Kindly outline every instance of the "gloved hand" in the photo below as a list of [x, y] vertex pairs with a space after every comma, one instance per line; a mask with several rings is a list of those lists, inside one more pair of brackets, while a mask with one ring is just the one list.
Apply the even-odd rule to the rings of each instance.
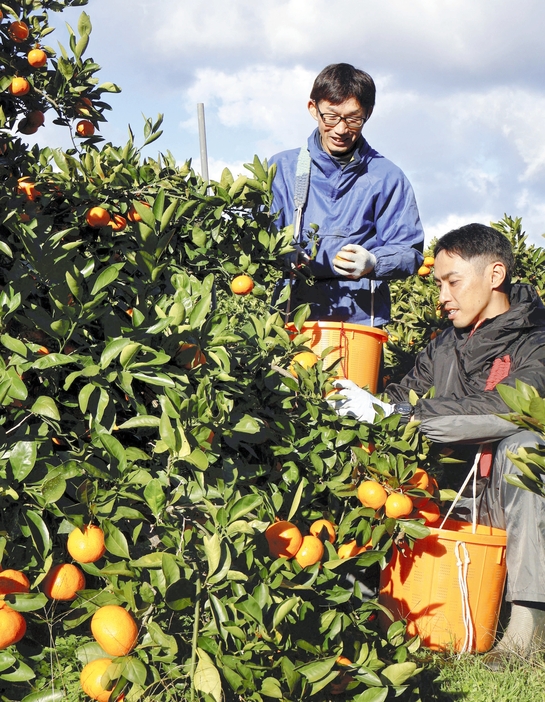
[[373, 270], [376, 264], [376, 257], [369, 251], [360, 245], [352, 244], [347, 244], [336, 255], [332, 262], [332, 265], [335, 272], [348, 278], [356, 280], [369, 273]]
[[339, 379], [333, 382], [333, 386], [347, 399], [332, 400], [329, 403], [336, 411], [340, 416], [350, 416], [355, 418], [362, 422], [372, 423], [376, 415], [375, 405], [383, 409], [385, 416], [391, 415], [394, 411], [394, 406], [383, 402], [372, 395], [372, 394], [361, 388], [352, 381], [347, 379]]
[[301, 267], [308, 264], [311, 260], [302, 247], [294, 243], [294, 250], [286, 254], [285, 253], [283, 264], [284, 262], [284, 269], [288, 271], [298, 270]]

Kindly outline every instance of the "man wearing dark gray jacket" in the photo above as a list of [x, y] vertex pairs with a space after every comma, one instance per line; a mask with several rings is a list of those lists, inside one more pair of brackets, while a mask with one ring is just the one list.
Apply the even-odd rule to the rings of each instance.
[[[532, 447], [543, 443], [539, 437], [498, 416], [510, 412], [496, 388], [499, 382], [514, 387], [517, 379], [532, 386], [545, 397], [545, 307], [532, 286], [509, 283], [515, 266], [512, 250], [506, 237], [492, 228], [479, 224], [471, 224], [444, 235], [436, 244], [434, 276], [440, 290], [439, 301], [454, 326], [438, 336], [417, 356], [414, 368], [398, 383], [387, 386], [386, 393], [393, 404], [381, 402], [349, 381], [336, 381], [346, 399], [335, 402], [337, 411], [370, 422], [374, 421], [377, 404], [387, 414], [398, 413], [421, 422], [419, 430], [436, 443], [458, 446], [493, 444], [495, 457], [482, 470], [484, 487], [478, 498], [478, 522], [507, 530], [507, 600], [512, 603], [510, 622], [501, 640], [486, 657], [486, 663], [492, 670], [500, 670], [513, 652], [526, 658], [545, 641], [545, 498], [506, 483], [504, 475], [519, 472], [507, 456], [507, 450], [516, 453], [519, 447]], [[408, 402], [411, 389], [420, 397], [433, 387], [435, 391], [434, 398], [418, 400], [414, 408]], [[471, 498], [461, 498], [459, 514], [470, 506]]]

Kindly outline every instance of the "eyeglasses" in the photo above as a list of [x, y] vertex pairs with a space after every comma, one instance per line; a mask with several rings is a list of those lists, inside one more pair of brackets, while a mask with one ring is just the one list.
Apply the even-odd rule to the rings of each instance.
[[343, 120], [349, 130], [356, 130], [361, 128], [368, 118], [365, 116], [343, 117], [339, 115], [331, 113], [322, 113], [319, 109], [317, 104], [315, 102], [316, 109], [325, 126], [330, 127], [337, 126]]

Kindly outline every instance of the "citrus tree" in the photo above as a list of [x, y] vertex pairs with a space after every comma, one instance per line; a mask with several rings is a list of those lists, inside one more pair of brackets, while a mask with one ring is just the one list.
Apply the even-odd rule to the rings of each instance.
[[[270, 211], [272, 172], [257, 157], [237, 179], [226, 170], [219, 182], [204, 184], [187, 163], [179, 167], [170, 153], [144, 159], [132, 136], [122, 148], [102, 143], [96, 132], [108, 107], [101, 96], [119, 90], [110, 83], [98, 84], [96, 63], [84, 58], [92, 26], [85, 12], [59, 55], [42, 42], [50, 30], [46, 13], [85, 3], [35, 1], [3, 3], [0, 27], [3, 57], [0, 265], [0, 625], [0, 688], [7, 700], [96, 699], [326, 699], [338, 695], [367, 702], [400, 695], [414, 686], [417, 664], [409, 659], [418, 641], [405, 641], [402, 622], [383, 632], [377, 625], [377, 604], [364, 584], [366, 569], [385, 562], [394, 539], [424, 535], [423, 518], [368, 504], [358, 488], [364, 477], [378, 476], [388, 493], [425, 494], [409, 481], [429, 450], [413, 427], [399, 427], [397, 418], [387, 418], [372, 428], [337, 416], [324, 397], [334, 370], [325, 358], [302, 364], [308, 337], [286, 331], [281, 316], [268, 310], [267, 300], [289, 246], [289, 233], [274, 230]], [[52, 116], [59, 128], [72, 130], [74, 149], [27, 148], [19, 138]], [[145, 120], [143, 147], [160, 136], [160, 120]], [[309, 312], [302, 308], [295, 322], [299, 330]]]

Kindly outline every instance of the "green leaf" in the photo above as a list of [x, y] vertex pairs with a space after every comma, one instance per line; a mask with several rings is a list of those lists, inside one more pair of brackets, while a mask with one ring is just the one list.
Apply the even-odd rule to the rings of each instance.
[[195, 689], [205, 694], [211, 695], [217, 702], [222, 702], [223, 694], [220, 675], [211, 658], [203, 649], [197, 647], [197, 653], [198, 661], [195, 672], [193, 682]]
[[117, 357], [121, 352], [123, 348], [132, 342], [126, 338], [118, 338], [108, 343], [101, 355], [100, 362], [100, 368], [103, 370], [107, 368], [113, 359]]
[[291, 597], [280, 604], [276, 609], [273, 616], [273, 628], [277, 628], [278, 626], [293, 609], [298, 604], [299, 598], [295, 597]]
[[258, 495], [247, 495], [236, 502], [229, 511], [229, 519], [231, 523], [239, 519], [255, 509], [263, 503], [262, 497]]
[[15, 444], [10, 453], [9, 460], [15, 481], [21, 482], [27, 477], [34, 467], [37, 455], [37, 446], [36, 442], [28, 441], [20, 441]]
[[288, 515], [287, 520], [290, 521], [295, 514], [299, 506], [304, 489], [308, 483], [307, 479], [302, 479], [299, 485], [293, 498], [292, 504]]
[[388, 666], [381, 671], [381, 675], [388, 679], [393, 686], [399, 686], [404, 684], [409, 678], [413, 676], [417, 668], [417, 664], [413, 662], [406, 662], [402, 663], [397, 663]]
[[47, 527], [40, 514], [31, 510], [24, 511], [24, 518], [33, 542], [36, 549], [44, 559], [51, 552], [51, 538]]
[[51, 398], [46, 396], [39, 396], [31, 408], [31, 412], [35, 414], [59, 421], [60, 417], [55, 401]]
[[128, 420], [119, 426], [119, 430], [123, 430], [131, 428], [144, 427], [158, 427], [160, 423], [160, 418], [149, 415], [139, 415]]
[[144, 490], [144, 497], [153, 514], [156, 518], [160, 517], [163, 510], [166, 504], [166, 498], [161, 481], [156, 478], [154, 478], [147, 484]]
[[57, 502], [65, 494], [67, 483], [63, 476], [59, 474], [47, 480], [42, 487], [42, 494], [46, 504], [52, 504]]
[[35, 674], [30, 667], [26, 664], [19, 660], [18, 663], [18, 668], [12, 673], [4, 673], [0, 675], [0, 678], [9, 682], [24, 682], [32, 679], [36, 677]]
[[127, 540], [125, 536], [118, 527], [117, 527], [108, 520], [104, 520], [102, 525], [105, 535], [105, 544], [107, 551], [116, 556], [123, 558], [129, 559], [130, 555]]
[[307, 678], [308, 681], [312, 683], [320, 680], [326, 676], [332, 669], [336, 662], [336, 657], [332, 657], [325, 659], [311, 662], [298, 668], [298, 672], [302, 675]]
[[276, 678], [268, 677], [263, 680], [260, 692], [265, 696], [278, 699], [283, 699], [283, 695], [280, 683]]
[[387, 687], [377, 687], [373, 688], [369, 688], [364, 692], [358, 695], [353, 698], [353, 702], [385, 702], [388, 696], [389, 691]]
[[4, 347], [25, 358], [27, 357], [27, 348], [23, 342], [10, 336], [7, 334], [2, 334], [0, 337], [0, 341]]
[[123, 264], [112, 264], [102, 271], [98, 276], [94, 284], [90, 294], [93, 296], [109, 285], [116, 280], [119, 274], [120, 267]]

